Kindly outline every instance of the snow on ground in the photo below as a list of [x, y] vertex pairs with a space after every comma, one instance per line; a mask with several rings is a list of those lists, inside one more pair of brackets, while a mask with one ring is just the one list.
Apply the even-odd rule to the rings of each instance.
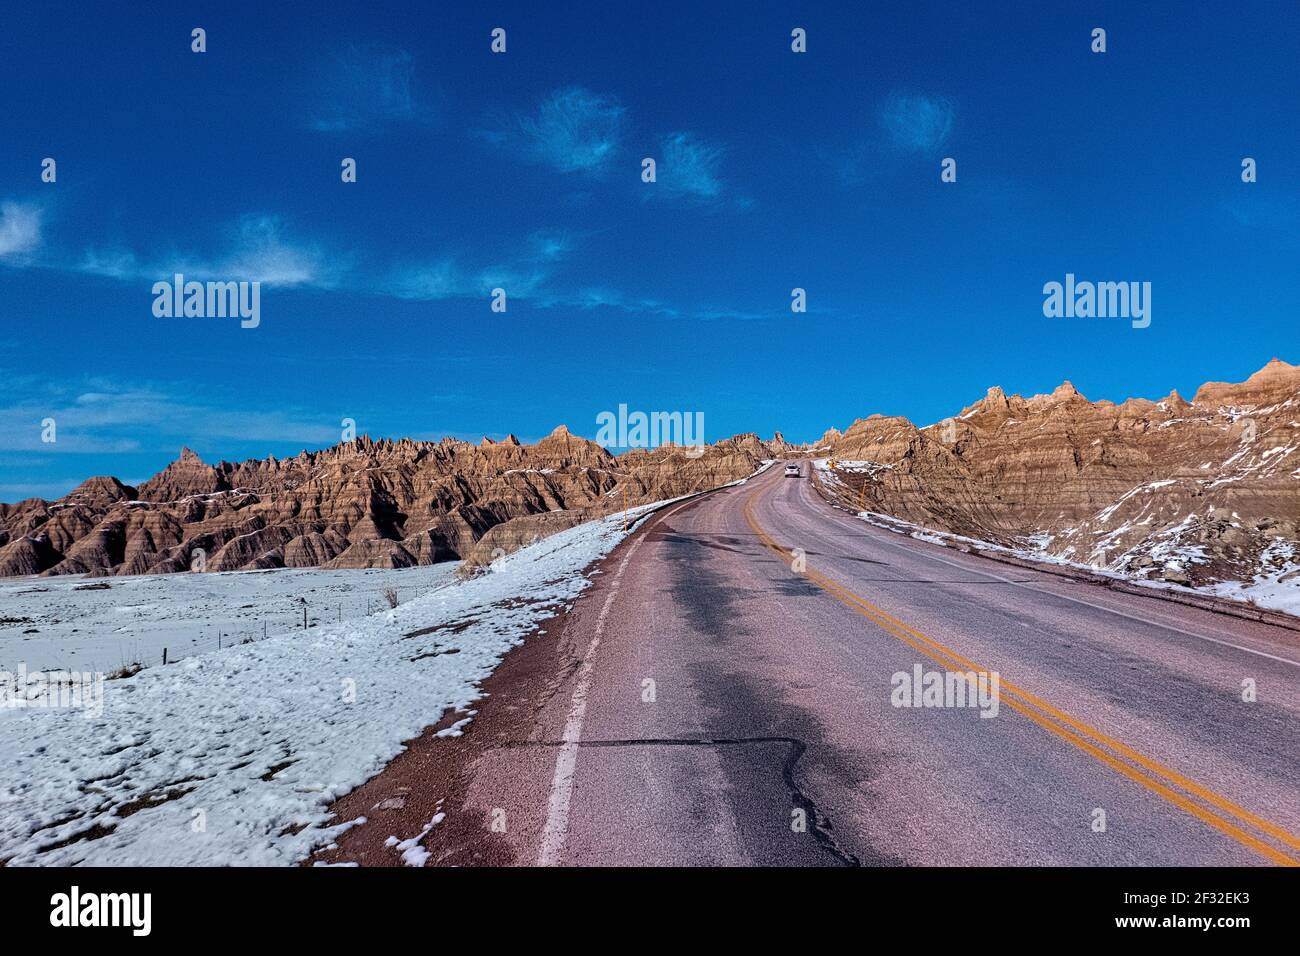
[[[104, 682], [102, 716], [74, 708], [0, 707], [0, 860], [10, 864], [165, 865], [283, 865], [299, 861], [357, 821], [330, 820], [326, 809], [336, 799], [383, 769], [408, 741], [450, 709], [471, 714], [481, 680], [546, 617], [569, 606], [590, 583], [582, 571], [613, 548], [625, 535], [621, 513], [569, 529], [499, 561], [490, 572], [463, 582], [452, 582], [378, 614], [320, 625], [225, 650], [196, 653], [174, 665], [149, 667], [136, 676]], [[266, 577], [240, 573], [222, 585], [240, 605], [257, 603]], [[158, 576], [161, 587], [191, 588], [194, 575]], [[650, 505], [632, 510], [634, 517], [653, 511]]]
[[394, 588], [401, 603], [450, 582], [457, 564], [451, 562], [407, 569], [330, 570], [302, 569], [88, 578], [83, 575], [0, 579], [0, 670], [15, 670], [21, 662], [30, 670], [61, 669], [110, 673], [132, 664], [159, 665], [164, 647], [172, 661], [303, 627], [304, 598], [310, 627], [358, 618], [387, 608], [384, 590]]
[[893, 470], [894, 465], [867, 460], [836, 460], [836, 469], [831, 469], [829, 465], [830, 459], [816, 459], [813, 463], [815, 468], [824, 475], [835, 476], [836, 472], [861, 473], [873, 476], [879, 472]]
[[894, 465], [865, 460], [836, 460], [836, 468], [832, 469], [829, 463], [831, 459], [827, 458], [821, 458], [812, 460], [812, 467], [817, 471], [819, 480], [842, 487], [844, 483], [838, 473], [862, 474], [874, 480], [881, 472], [893, 470]]
[[431, 855], [422, 845], [423, 841], [432, 829], [445, 818], [446, 814], [439, 810], [420, 833], [406, 840], [400, 840], [395, 836], [388, 836], [385, 845], [398, 851], [404, 864], [413, 867], [423, 867]]
[[[1196, 588], [1184, 587], [1167, 581], [1147, 580], [1131, 574], [1070, 560], [1061, 556], [1049, 554], [1040, 549], [1039, 542], [1050, 542], [1051, 537], [1042, 532], [1027, 538], [1028, 548], [1018, 549], [947, 532], [935, 530], [884, 514], [868, 511], [856, 512], [858, 518], [879, 528], [931, 543], [947, 546], [964, 546], [974, 550], [999, 552], [1031, 561], [1072, 567], [1146, 587], [1222, 597], [1300, 616], [1300, 550], [1294, 542], [1280, 541], [1270, 547], [1261, 558], [1261, 567], [1268, 567], [1250, 583], [1223, 582]], [[1175, 553], [1172, 549], [1164, 557], [1171, 558], [1177, 556], [1190, 561], [1197, 557], [1191, 550]]]
[[1211, 586], [1210, 590], [1214, 593], [1234, 600], [1251, 602], [1261, 607], [1275, 608], [1300, 616], [1300, 543], [1282, 540], [1276, 540], [1265, 549], [1260, 557], [1260, 571], [1250, 583], [1232, 582], [1221, 582]]

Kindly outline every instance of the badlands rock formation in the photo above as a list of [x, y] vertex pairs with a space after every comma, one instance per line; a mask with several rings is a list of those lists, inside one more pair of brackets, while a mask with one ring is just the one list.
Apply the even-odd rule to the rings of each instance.
[[920, 429], [902, 417], [871, 416], [804, 447], [744, 434], [698, 450], [667, 446], [615, 455], [561, 427], [538, 443], [374, 441], [366, 438], [294, 457], [208, 465], [189, 450], [137, 489], [109, 477], [91, 478], [60, 500], [0, 505], [0, 575], [161, 573], [188, 570], [199, 551], [212, 571], [283, 567], [400, 567], [463, 558], [472, 567], [571, 525], [633, 505], [714, 487], [753, 473], [765, 458], [811, 456], [836, 460], [823, 485], [846, 504], [946, 531], [1133, 575], [1189, 584], [1263, 581], [1300, 589], [1300, 368], [1275, 359], [1241, 384], [1204, 384], [1189, 402], [1175, 392], [1158, 401], [1090, 402], [1067, 382], [1048, 395], [1023, 398], [995, 388], [957, 416]]
[[1160, 401], [1090, 402], [1067, 381], [1052, 393], [1027, 399], [995, 389], [954, 418], [920, 429], [904, 418], [877, 416], [859, 420], [830, 444], [838, 466], [826, 486], [847, 504], [975, 538], [1042, 552], [1097, 567], [1181, 583], [1268, 580], [1300, 586], [1300, 368], [1275, 359], [1241, 384], [1204, 384], [1189, 403], [1175, 392]]
[[188, 571], [200, 552], [207, 571], [292, 567], [404, 567], [466, 557], [489, 531], [499, 529], [490, 545], [509, 551], [528, 540], [625, 506], [690, 493], [750, 475], [770, 453], [757, 436], [739, 436], [707, 447], [702, 453], [668, 446], [616, 456], [560, 427], [535, 445], [521, 445], [515, 438], [476, 445], [450, 439], [436, 442], [357, 440], [287, 460], [269, 459], [208, 465], [189, 449], [157, 475], [133, 489], [110, 477], [93, 477], [55, 503], [34, 499], [0, 507], [0, 575], [56, 574], [121, 575]]

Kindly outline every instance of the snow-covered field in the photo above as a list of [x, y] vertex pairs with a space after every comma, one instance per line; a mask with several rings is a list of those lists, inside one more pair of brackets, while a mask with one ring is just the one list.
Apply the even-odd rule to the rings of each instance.
[[0, 580], [0, 670], [15, 670], [21, 662], [30, 670], [62, 669], [110, 673], [133, 663], [148, 666], [160, 664], [165, 647], [170, 661], [295, 630], [302, 634], [304, 607], [309, 627], [361, 618], [389, 607], [383, 592], [392, 587], [401, 604], [451, 581], [456, 563], [395, 570], [282, 570], [95, 578], [82, 576], [36, 577]]
[[[540, 621], [569, 605], [591, 583], [583, 570], [611, 550], [625, 535], [621, 514], [566, 530], [501, 560], [487, 573], [464, 582], [448, 579], [444, 568], [410, 572], [275, 572], [110, 580], [109, 590], [17, 594], [33, 581], [6, 584], [5, 615], [33, 615], [45, 606], [58, 616], [87, 622], [76, 634], [124, 614], [152, 657], [160, 629], [186, 627], [210, 634], [217, 619], [254, 632], [257, 641], [224, 649], [187, 647], [182, 661], [103, 683], [102, 715], [73, 707], [0, 707], [0, 860], [10, 864], [281, 865], [296, 862], [355, 822], [328, 819], [328, 804], [377, 773], [412, 739], [449, 709], [472, 715], [479, 684]], [[298, 615], [304, 590], [319, 625], [260, 640], [260, 614]], [[403, 587], [416, 581], [397, 608], [349, 618], [347, 609], [378, 602], [383, 586]], [[72, 642], [32, 661], [72, 654], [83, 646]], [[104, 651], [108, 665], [119, 665], [120, 644]], [[442, 733], [457, 734], [467, 717]], [[343, 603], [344, 621], [331, 621]], [[12, 599], [28, 600], [17, 613]]]

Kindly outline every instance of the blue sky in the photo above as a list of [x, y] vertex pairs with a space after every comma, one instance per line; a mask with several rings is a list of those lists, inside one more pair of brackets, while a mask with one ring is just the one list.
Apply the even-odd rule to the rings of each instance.
[[[1300, 362], [1300, 97], [1297, 92], [1300, 8], [1293, 2], [1110, 4], [862, 4], [553, 4], [174, 4], [7, 6], [0, 38], [0, 500], [60, 495], [91, 473], [142, 481], [189, 445], [209, 460], [285, 455], [338, 442], [343, 417], [375, 436], [541, 437], [559, 423], [594, 438], [602, 410], [703, 411], [708, 440], [748, 430], [806, 440], [877, 411], [929, 424], [976, 400], [993, 384], [1030, 395], [1071, 379], [1089, 398], [1157, 397], [1213, 379], [1241, 379], [1275, 355]], [[263, 282], [259, 328], [220, 319], [155, 318], [151, 284], [174, 273]], [[1043, 317], [1042, 286], [1070, 272], [1084, 279], [1152, 282], [1152, 323]], [[790, 313], [793, 287], [807, 289], [808, 313]], [[490, 30], [507, 29], [507, 53], [490, 53]], [[1240, 182], [1244, 156], [1258, 160], [1258, 183]], [[792, 28], [807, 29], [808, 53], [790, 52]], [[958, 160], [957, 183], [940, 182], [942, 158]], [[342, 158], [357, 159], [358, 182], [340, 182]], [[508, 312], [491, 312], [489, 291], [507, 289]], [[1107, 29], [1107, 53], [1090, 52], [1090, 31]], [[641, 182], [641, 160], [656, 157], [658, 182]], [[207, 30], [207, 53], [190, 52], [193, 27]], [[39, 180], [45, 156], [57, 159], [57, 183]], [[58, 442], [40, 442], [43, 418], [57, 420]]]

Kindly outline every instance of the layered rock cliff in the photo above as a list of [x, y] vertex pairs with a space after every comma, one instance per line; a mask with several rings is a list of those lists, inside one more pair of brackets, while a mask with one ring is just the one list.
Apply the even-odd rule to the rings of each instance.
[[1007, 396], [998, 387], [953, 418], [919, 429], [903, 418], [876, 416], [858, 421], [830, 444], [835, 466], [828, 486], [847, 506], [880, 512], [934, 528], [1140, 576], [1196, 584], [1268, 578], [1300, 587], [1300, 373], [1300, 368], [1275, 359], [1241, 384], [1204, 384], [1189, 403], [1174, 391], [1162, 400], [1088, 401], [1067, 381], [1048, 396]]
[[[109, 575], [167, 573], [199, 567], [212, 571], [289, 567], [403, 567], [464, 557], [489, 530], [534, 516], [555, 514], [579, 521], [638, 503], [686, 494], [751, 474], [770, 453], [756, 436], [738, 436], [698, 450], [667, 446], [615, 456], [597, 444], [573, 435], [562, 426], [534, 445], [522, 445], [515, 438], [476, 445], [448, 438], [438, 442], [356, 440], [286, 460], [270, 459], [208, 465], [189, 449], [157, 475], [134, 489], [108, 477], [91, 478], [59, 501], [30, 500], [0, 507], [0, 575], [57, 574]], [[528, 534], [560, 528], [565, 520], [540, 521]], [[527, 535], [520, 533], [497, 532], [506, 545]]]
[[880, 512], [925, 526], [1142, 577], [1194, 584], [1261, 581], [1300, 589], [1300, 368], [1275, 359], [1242, 383], [1208, 383], [1188, 401], [1173, 391], [1162, 400], [1089, 401], [1067, 381], [1049, 395], [1007, 396], [999, 387], [949, 419], [919, 429], [905, 418], [875, 415], [855, 422], [842, 433], [832, 428], [810, 447], [745, 434], [701, 449], [666, 446], [617, 455], [560, 427], [538, 443], [376, 441], [366, 438], [294, 457], [208, 465], [189, 450], [137, 489], [109, 477], [91, 478], [58, 501], [30, 500], [0, 507], [0, 575], [167, 573], [199, 565], [213, 571], [283, 567], [401, 567], [462, 558], [475, 565], [567, 526], [632, 505], [687, 494], [750, 475], [764, 459], [809, 455], [834, 461], [825, 487], [848, 507]]

